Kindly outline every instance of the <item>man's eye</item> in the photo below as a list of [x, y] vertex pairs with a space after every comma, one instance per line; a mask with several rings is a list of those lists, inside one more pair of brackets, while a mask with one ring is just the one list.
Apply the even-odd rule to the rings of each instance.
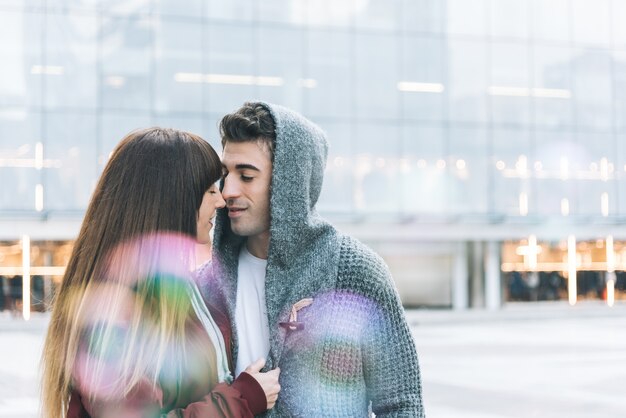
[[241, 176], [241, 180], [247, 182], [249, 182], [253, 180], [253, 177], [246, 176], [242, 174]]

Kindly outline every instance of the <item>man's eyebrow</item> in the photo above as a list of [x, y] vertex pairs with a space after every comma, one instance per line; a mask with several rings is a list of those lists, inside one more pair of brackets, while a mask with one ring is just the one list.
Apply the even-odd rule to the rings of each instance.
[[255, 166], [251, 164], [237, 164], [236, 166], [235, 164], [235, 169], [240, 170], [246, 170], [246, 169], [250, 170], [259, 171], [260, 172], [261, 170]]

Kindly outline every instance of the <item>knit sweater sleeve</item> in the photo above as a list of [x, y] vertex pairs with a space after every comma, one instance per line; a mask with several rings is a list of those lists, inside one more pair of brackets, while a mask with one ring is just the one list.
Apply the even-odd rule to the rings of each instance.
[[406, 321], [400, 300], [387, 267], [380, 257], [363, 245], [350, 239], [343, 243], [338, 283], [343, 288], [358, 292], [367, 299], [371, 307], [368, 311], [368, 318], [362, 334], [362, 364], [368, 399], [377, 417], [424, 417], [420, 374], [415, 344]]

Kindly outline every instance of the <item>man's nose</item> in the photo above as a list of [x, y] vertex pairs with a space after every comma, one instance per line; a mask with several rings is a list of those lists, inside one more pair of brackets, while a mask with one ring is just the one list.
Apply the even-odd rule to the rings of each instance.
[[224, 180], [224, 183], [222, 191], [222, 196], [224, 200], [228, 202], [230, 200], [238, 197], [240, 192], [234, 181], [227, 176]]

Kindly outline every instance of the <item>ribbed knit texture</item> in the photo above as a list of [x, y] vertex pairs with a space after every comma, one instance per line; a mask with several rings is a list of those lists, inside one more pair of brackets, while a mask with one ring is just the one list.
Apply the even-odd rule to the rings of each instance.
[[[270, 333], [270, 352], [266, 369], [281, 367], [280, 383], [282, 388], [277, 405], [264, 416], [271, 417], [366, 417], [370, 405], [378, 417], [423, 417], [420, 377], [415, 348], [399, 299], [386, 266], [378, 256], [358, 241], [340, 234], [316, 213], [315, 206], [321, 190], [327, 151], [325, 134], [315, 125], [298, 114], [280, 106], [265, 104], [275, 120], [277, 137], [276, 141], [271, 191], [271, 235], [266, 280], [266, 299]], [[204, 282], [202, 289], [208, 299], [221, 300], [233, 320], [236, 297], [237, 269], [239, 249], [244, 240], [231, 232], [226, 210], [218, 213], [214, 244], [213, 263], [201, 272]], [[304, 298], [314, 298], [313, 304], [298, 311], [298, 321], [304, 324], [304, 329], [291, 331], [278, 324], [288, 321], [292, 305]], [[237, 341], [233, 340], [233, 356], [237, 356]], [[234, 323], [233, 337], [237, 336]]]

